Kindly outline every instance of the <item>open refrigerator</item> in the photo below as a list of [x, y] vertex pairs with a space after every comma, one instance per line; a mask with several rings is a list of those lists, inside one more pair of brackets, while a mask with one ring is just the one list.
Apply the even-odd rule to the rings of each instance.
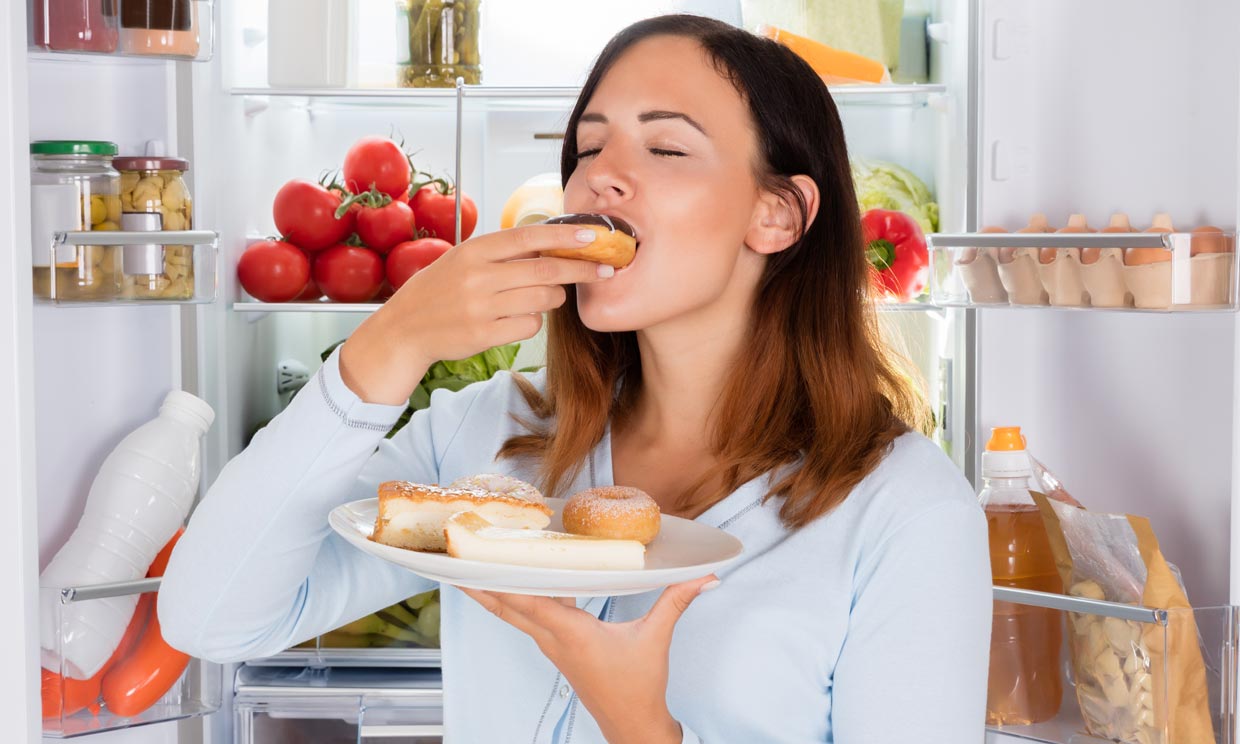
[[[419, 169], [453, 176], [480, 207], [479, 232], [496, 229], [505, 198], [530, 175], [558, 170], [559, 137], [591, 57], [616, 30], [643, 16], [674, 10], [705, 13], [739, 24], [764, 3], [640, 1], [613, 8], [559, 0], [482, 2], [482, 84], [440, 88], [390, 88], [383, 79], [394, 51], [390, 2], [306, 3], [311, 31], [346, 28], [344, 50], [324, 46], [322, 81], [273, 84], [272, 47], [306, 28], [273, 28], [279, 2], [193, 2], [203, 41], [193, 60], [138, 54], [85, 54], [35, 49], [29, 41], [42, 0], [0, 9], [0, 236], [10, 247], [0, 317], [0, 346], [13, 350], [1, 366], [0, 469], [9, 498], [9, 519], [0, 522], [0, 588], [17, 609], [0, 615], [0, 629], [20, 663], [0, 666], [0, 719], [14, 740], [83, 735], [129, 744], [294, 741], [312, 731], [331, 740], [429, 742], [442, 738], [435, 649], [342, 649], [319, 643], [242, 666], [192, 662], [184, 678], [148, 714], [127, 720], [108, 715], [40, 721], [39, 652], [41, 593], [54, 592], [62, 605], [157, 590], [157, 580], [105, 587], [39, 587], [39, 572], [73, 529], [100, 461], [122, 436], [151, 417], [169, 388], [189, 390], [212, 404], [217, 417], [204, 443], [201, 492], [318, 363], [320, 352], [355, 328], [374, 305], [261, 303], [244, 295], [234, 269], [247, 243], [273, 233], [270, 202], [281, 183], [335, 167], [358, 136], [396, 131], [416, 150]], [[1240, 573], [1232, 570], [1240, 528], [1232, 508], [1240, 473], [1235, 447], [1236, 266], [1228, 264], [1217, 298], [1197, 303], [1190, 228], [1208, 223], [1233, 232], [1239, 222], [1240, 6], [1222, 2], [953, 0], [907, 1], [928, 49], [927, 81], [833, 88], [853, 155], [899, 163], [933, 187], [940, 209], [931, 296], [916, 304], [882, 306], [882, 319], [902, 338], [926, 380], [939, 424], [938, 442], [976, 483], [981, 443], [992, 426], [1021, 425], [1034, 449], [1092, 509], [1150, 516], [1167, 556], [1180, 567], [1202, 634], [1217, 742], [1233, 742]], [[31, 297], [30, 141], [78, 138], [114, 141], [131, 154], [150, 149], [188, 159], [196, 229], [175, 239], [193, 246], [198, 283], [188, 299], [158, 302], [55, 302]], [[1087, 244], [1105, 250], [1166, 249], [1170, 298], [1151, 307], [1012, 306], [983, 296], [964, 274], [965, 257], [1053, 243], [1065, 254]], [[1155, 213], [1168, 213], [1180, 231], [1169, 236], [1054, 238], [978, 233], [983, 226], [1023, 227], [1034, 212], [1060, 227], [1079, 212], [1098, 228], [1117, 210], [1144, 227]], [[988, 731], [988, 741], [1103, 742], [1086, 736], [1068, 683], [1061, 714], [1043, 725]], [[1159, 626], [1167, 613], [996, 590], [1005, 600]], [[542, 351], [537, 338], [523, 345], [518, 365], [537, 364]], [[116, 233], [116, 245], [142, 241], [142, 234]], [[68, 232], [65, 244], [101, 239]]]

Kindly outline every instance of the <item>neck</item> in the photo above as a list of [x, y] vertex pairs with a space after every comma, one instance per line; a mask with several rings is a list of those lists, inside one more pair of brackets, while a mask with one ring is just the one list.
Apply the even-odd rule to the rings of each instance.
[[711, 317], [689, 317], [678, 319], [674, 326], [661, 326], [640, 331], [637, 336], [641, 359], [642, 385], [634, 411], [626, 424], [627, 433], [639, 441], [669, 445], [674, 450], [711, 451], [710, 434], [714, 416], [724, 385], [735, 366], [747, 329], [747, 320], [743, 312]]

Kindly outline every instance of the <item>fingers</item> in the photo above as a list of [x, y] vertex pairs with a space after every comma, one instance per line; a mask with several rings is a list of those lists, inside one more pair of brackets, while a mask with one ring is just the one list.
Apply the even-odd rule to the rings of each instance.
[[564, 287], [556, 285], [547, 286], [525, 287], [505, 291], [496, 295], [493, 307], [497, 317], [503, 318], [526, 314], [547, 312], [563, 305], [567, 298], [567, 293]]
[[718, 586], [719, 582], [716, 576], [712, 574], [698, 579], [669, 586], [665, 589], [647, 615], [645, 619], [647, 623], [670, 635], [676, 623], [697, 596]]
[[573, 284], [598, 282], [610, 278], [616, 272], [613, 267], [592, 261], [547, 256], [508, 261], [498, 264], [496, 274], [502, 290], [524, 287]]
[[569, 604], [562, 602], [562, 598], [555, 598], [499, 593], [458, 587], [496, 617], [530, 636], [541, 646], [553, 640], [557, 634], [562, 634], [584, 619], [594, 620], [592, 615], [576, 608], [575, 603]]
[[486, 261], [506, 261], [525, 255], [532, 255], [548, 249], [571, 249], [583, 247], [593, 242], [597, 237], [597, 233], [589, 228], [573, 225], [530, 225], [490, 234], [478, 246], [479, 252]]

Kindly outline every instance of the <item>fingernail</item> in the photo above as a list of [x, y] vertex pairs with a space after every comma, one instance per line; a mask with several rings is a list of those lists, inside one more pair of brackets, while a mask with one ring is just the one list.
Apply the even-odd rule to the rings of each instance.
[[599, 264], [597, 268], [597, 274], [599, 278], [608, 278], [614, 276], [615, 272], [615, 268], [610, 265], [604, 264]]
[[716, 579], [705, 584], [700, 587], [699, 591], [699, 595], [705, 593], [714, 589], [720, 586], [721, 582], [720, 580]]
[[575, 234], [576, 240], [582, 243], [588, 243], [592, 242], [596, 239], [597, 235], [595, 231], [588, 229], [580, 229]]

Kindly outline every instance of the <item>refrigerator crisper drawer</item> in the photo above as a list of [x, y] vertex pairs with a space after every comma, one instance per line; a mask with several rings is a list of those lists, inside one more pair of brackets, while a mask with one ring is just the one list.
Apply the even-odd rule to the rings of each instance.
[[220, 706], [223, 682], [220, 666], [184, 655], [164, 643], [154, 611], [159, 578], [68, 588], [41, 588], [41, 640], [43, 732], [46, 737], [65, 738], [194, 717], [215, 712]]
[[[988, 716], [1010, 716], [1005, 725], [988, 724], [987, 744], [1014, 744], [1027, 741], [1067, 744], [1122, 742], [1137, 744], [1235, 744], [1237, 631], [1240, 626], [1240, 608], [1235, 606], [1158, 609], [995, 586], [995, 630], [992, 634]], [[1030, 631], [1040, 640], [1058, 643], [1059, 675], [1048, 682], [1036, 682], [1019, 670], [1045, 651], [1031, 647]], [[1035, 709], [1040, 712], [1032, 724], [1024, 716]], [[1047, 698], [1050, 692], [1062, 693], [1060, 698]]]
[[933, 303], [940, 306], [971, 307], [1044, 307], [1162, 312], [1235, 310], [1238, 305], [1234, 232], [1208, 231], [1159, 233], [989, 233], [927, 236], [932, 253], [931, 295]]
[[443, 741], [442, 682], [438, 670], [327, 669], [256, 667], [246, 665], [238, 669], [235, 686], [236, 694], [234, 704], [238, 744], [290, 744], [311, 741], [321, 744], [438, 744]]

